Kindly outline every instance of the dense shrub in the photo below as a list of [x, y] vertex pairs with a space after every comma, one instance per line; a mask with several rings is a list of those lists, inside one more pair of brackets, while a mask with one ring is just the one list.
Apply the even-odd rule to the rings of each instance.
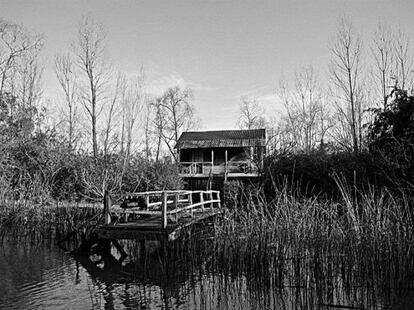
[[182, 184], [177, 167], [169, 161], [149, 161], [138, 153], [125, 158], [122, 154], [113, 154], [105, 156], [100, 153], [96, 158], [85, 152], [69, 149], [63, 139], [52, 132], [45, 133], [39, 132], [23, 139], [10, 139], [9, 142], [1, 145], [0, 165], [1, 175], [0, 181], [2, 189], [0, 199], [27, 199], [41, 202], [52, 199], [69, 201], [94, 200], [100, 200], [106, 188], [113, 194], [117, 194], [138, 191], [181, 188]]
[[407, 189], [409, 180], [398, 170], [394, 169], [381, 157], [369, 152], [354, 153], [352, 152], [343, 152], [331, 154], [322, 152], [314, 152], [312, 153], [304, 153], [294, 154], [290, 153], [280, 154], [275, 154], [266, 158], [264, 166], [264, 183], [267, 195], [272, 196], [275, 186], [278, 188], [285, 187], [286, 184], [290, 184], [298, 194], [306, 196], [317, 195], [322, 195], [330, 197], [338, 197], [340, 194], [336, 180], [344, 180], [346, 183], [359, 190], [366, 190], [370, 187], [374, 187], [381, 188], [386, 187], [391, 190], [398, 190]]

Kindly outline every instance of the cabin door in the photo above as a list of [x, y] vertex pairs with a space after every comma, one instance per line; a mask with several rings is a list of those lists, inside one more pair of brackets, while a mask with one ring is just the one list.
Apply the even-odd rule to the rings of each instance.
[[192, 162], [194, 163], [195, 167], [195, 173], [198, 174], [202, 174], [203, 172], [203, 166], [202, 162], [204, 161], [203, 155], [203, 151], [201, 150], [193, 150], [192, 155]]
[[204, 160], [204, 155], [203, 157], [204, 153], [203, 150], [194, 150], [193, 155], [193, 162], [203, 162]]

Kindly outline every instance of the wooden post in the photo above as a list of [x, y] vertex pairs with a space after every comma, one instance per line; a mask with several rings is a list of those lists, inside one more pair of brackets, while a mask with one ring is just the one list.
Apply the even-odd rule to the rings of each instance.
[[[192, 194], [191, 192], [187, 195], [189, 195], [188, 198], [190, 207], [193, 203]], [[191, 208], [191, 217], [193, 217], [193, 208]]]
[[145, 197], [145, 201], [146, 205], [145, 210], [149, 210], [149, 205], [150, 201], [149, 198], [149, 194], [146, 194]]
[[217, 199], [219, 200], [218, 204], [218, 208], [221, 208], [221, 201], [220, 196], [220, 192], [217, 192]]
[[226, 147], [225, 152], [225, 164], [224, 179], [225, 183], [227, 181], [228, 165], [228, 151]]
[[214, 149], [212, 149], [211, 152], [211, 175], [213, 175], [214, 160]]
[[[175, 194], [174, 205], [174, 209], [177, 210], [178, 208], [179, 194], [177, 193]], [[178, 220], [178, 214], [176, 211], [175, 216], [175, 222], [179, 221]]]
[[111, 199], [109, 194], [107, 190], [105, 190], [104, 193], [104, 211], [103, 209], [104, 215], [104, 224], [108, 225], [111, 224], [111, 217], [110, 213], [111, 203]]
[[250, 158], [249, 167], [249, 171], [247, 172], [251, 173], [252, 171], [252, 163], [254, 159], [254, 149], [252, 145], [250, 148]]
[[[202, 190], [200, 193], [200, 203], [203, 202], [204, 202], [204, 193]], [[203, 205], [202, 203], [201, 208], [204, 212], [204, 204]]]
[[165, 229], [167, 225], [167, 193], [164, 191], [162, 194], [162, 224], [162, 228]]
[[[214, 200], [213, 199], [213, 191], [210, 191], [209, 196], [210, 201]], [[212, 202], [210, 202], [210, 208], [212, 211], [214, 207], [214, 203]]]

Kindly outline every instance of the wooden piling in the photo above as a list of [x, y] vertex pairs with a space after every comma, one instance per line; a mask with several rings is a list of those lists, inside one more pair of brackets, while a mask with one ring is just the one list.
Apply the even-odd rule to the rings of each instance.
[[[200, 203], [204, 202], [204, 192], [200, 192]], [[201, 207], [202, 210], [204, 210], [204, 204], [202, 204]]]
[[[178, 209], [179, 196], [178, 192], [176, 195], [175, 193], [174, 204], [174, 210]], [[176, 212], [175, 215], [175, 222], [179, 221], [178, 220], [178, 212]]]
[[145, 210], [148, 210], [149, 209], [149, 205], [150, 201], [149, 196], [147, 193], [145, 196], [145, 204], [146, 202]]
[[110, 213], [111, 203], [111, 198], [108, 191], [106, 189], [104, 192], [104, 211], [103, 209], [104, 217], [104, 223], [107, 225], [111, 224], [111, 217]]
[[162, 228], [165, 229], [167, 225], [167, 194], [168, 193], [164, 192], [162, 194], [162, 206], [161, 204], [162, 210]]
[[[193, 205], [192, 193], [190, 192], [188, 195], [188, 199], [190, 207], [192, 205]], [[192, 218], [194, 214], [193, 209], [194, 208], [191, 208], [191, 216]]]

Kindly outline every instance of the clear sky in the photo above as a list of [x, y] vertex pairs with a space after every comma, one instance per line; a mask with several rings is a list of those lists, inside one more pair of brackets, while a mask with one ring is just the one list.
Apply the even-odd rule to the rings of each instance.
[[66, 49], [70, 40], [74, 38], [78, 22], [83, 14], [90, 14], [105, 25], [107, 32], [108, 55], [113, 63], [122, 70], [131, 73], [138, 72], [143, 65], [149, 82], [155, 90], [178, 84], [193, 88], [195, 95], [194, 103], [204, 129], [228, 129], [235, 128], [240, 97], [245, 94], [256, 96], [270, 113], [275, 105], [275, 90], [280, 79], [291, 74], [301, 66], [311, 64], [317, 69], [322, 77], [326, 75], [329, 58], [328, 41], [333, 38], [336, 28], [341, 17], [348, 17], [357, 29], [366, 39], [364, 48], [368, 48], [370, 37], [379, 21], [385, 21], [392, 25], [400, 25], [414, 41], [414, 1], [336, 0], [322, 1], [318, 0], [292, 1], [245, 1], [239, 0], [217, 1], [183, 1], [93, 0], [89, 1], [37, 0], [0, 0], [0, 16], [11, 21], [21, 23], [29, 28], [45, 34], [46, 40], [44, 55], [46, 66], [44, 77], [45, 94], [53, 97], [56, 86], [51, 60], [56, 52]]

